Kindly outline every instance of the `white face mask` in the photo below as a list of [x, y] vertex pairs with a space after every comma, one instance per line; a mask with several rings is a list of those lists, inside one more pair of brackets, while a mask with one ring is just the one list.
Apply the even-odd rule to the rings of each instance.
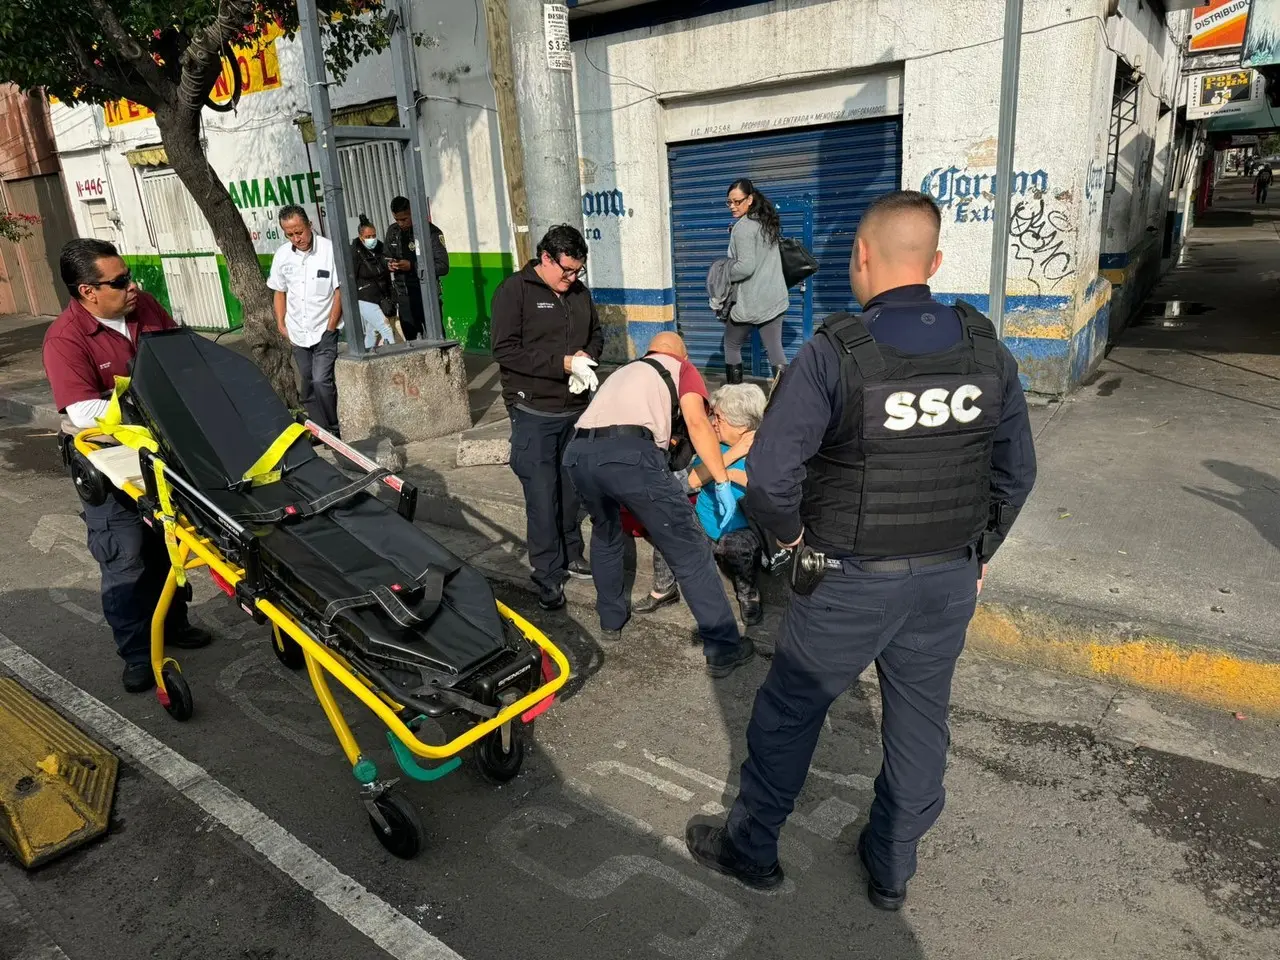
[[361, 238], [366, 248], [371, 250], [375, 249], [378, 242], [376, 237]]

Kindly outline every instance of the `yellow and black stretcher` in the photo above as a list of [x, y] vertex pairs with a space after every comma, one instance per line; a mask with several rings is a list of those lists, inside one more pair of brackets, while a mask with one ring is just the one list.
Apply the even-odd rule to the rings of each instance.
[[[385, 723], [390, 748], [404, 777], [431, 782], [456, 769], [467, 750], [486, 779], [502, 783], [518, 774], [524, 755], [524, 726], [549, 707], [569, 676], [568, 659], [540, 631], [494, 597], [488, 582], [413, 523], [417, 490], [310, 421], [295, 422], [258, 369], [243, 356], [181, 329], [143, 336], [130, 380], [122, 380], [100, 425], [75, 435], [70, 465], [80, 496], [90, 503], [123, 496], [135, 502], [144, 521], [164, 535], [172, 565], [151, 622], [151, 659], [159, 701], [174, 718], [187, 721], [194, 711], [193, 694], [178, 662], [165, 653], [165, 618], [189, 571], [203, 567], [246, 614], [270, 627], [273, 650], [286, 667], [305, 670], [358, 783], [375, 833], [389, 851], [403, 858], [419, 853], [422, 830], [415, 808], [389, 789], [397, 780], [382, 779], [374, 762], [359, 746], [330, 686], [333, 679]], [[354, 480], [314, 451], [320, 442], [361, 472]], [[394, 492], [394, 506], [378, 498], [379, 488]], [[446, 733], [425, 739], [429, 729]]]

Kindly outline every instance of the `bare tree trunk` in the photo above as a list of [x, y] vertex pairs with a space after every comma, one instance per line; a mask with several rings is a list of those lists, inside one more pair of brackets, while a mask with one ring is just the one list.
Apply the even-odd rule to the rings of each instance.
[[199, 114], [179, 105], [163, 104], [155, 108], [155, 119], [171, 166], [205, 217], [227, 264], [232, 291], [243, 306], [244, 336], [255, 361], [267, 376], [276, 391], [291, 409], [299, 407], [300, 403], [291, 350], [288, 343], [279, 335], [274, 316], [272, 292], [266, 286], [248, 230], [229, 193], [205, 157], [199, 138]]

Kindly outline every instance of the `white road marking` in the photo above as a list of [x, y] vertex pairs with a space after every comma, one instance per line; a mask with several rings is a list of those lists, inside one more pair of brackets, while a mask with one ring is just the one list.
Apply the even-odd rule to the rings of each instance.
[[642, 753], [648, 761], [680, 775], [685, 778], [724, 795], [734, 792], [726, 782], [696, 769], [681, 764], [667, 757], [657, 755], [646, 749]]
[[208, 772], [46, 666], [0, 633], [0, 662], [38, 693], [50, 699], [96, 734], [106, 738], [138, 764], [161, 778], [265, 857], [273, 865], [337, 915], [397, 960], [464, 960], [455, 951], [311, 849], [275, 821], [210, 776]]
[[600, 776], [607, 776], [612, 773], [617, 773], [652, 787], [662, 793], [683, 802], [689, 802], [695, 795], [687, 789], [643, 770], [617, 761], [600, 761], [588, 765], [587, 769]]
[[0, 917], [5, 918], [7, 930], [6, 948], [16, 948], [19, 952], [12, 955], [14, 960], [69, 960], [68, 955], [52, 941], [36, 923], [6, 886], [0, 881]]
[[95, 626], [105, 626], [106, 622], [102, 614], [90, 610], [69, 599], [68, 595], [63, 588], [50, 588], [49, 594], [52, 601], [78, 617]]
[[[309, 683], [296, 673], [280, 668], [276, 656], [266, 647], [271, 641], [264, 634], [257, 639], [242, 641], [242, 646], [251, 649], [248, 654], [228, 664], [218, 675], [217, 687], [226, 697], [237, 705], [246, 716], [267, 730], [320, 757], [336, 756], [339, 747], [330, 740], [322, 740], [298, 729], [298, 724], [284, 716], [272, 716], [259, 708], [259, 704], [315, 704], [315, 698]], [[270, 671], [272, 683], [271, 687], [255, 690], [251, 695], [239, 687], [245, 675], [255, 667]]]
[[874, 789], [874, 778], [855, 773], [847, 774], [839, 774], [816, 767], [810, 767], [810, 773], [815, 776], [850, 788], [870, 791]]
[[829, 841], [835, 842], [847, 826], [857, 821], [860, 812], [858, 808], [836, 797], [829, 797], [809, 814], [793, 813], [791, 818], [796, 824]]

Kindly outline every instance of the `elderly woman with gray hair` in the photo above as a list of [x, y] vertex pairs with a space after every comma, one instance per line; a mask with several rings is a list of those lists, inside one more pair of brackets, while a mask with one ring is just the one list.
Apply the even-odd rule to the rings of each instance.
[[[758, 624], [764, 620], [757, 581], [763, 547], [743, 512], [741, 503], [747, 483], [746, 458], [764, 413], [766, 398], [762, 389], [754, 384], [728, 384], [715, 391], [711, 398], [713, 426], [718, 437], [737, 504], [733, 513], [723, 519], [719, 516], [714, 495], [710, 489], [710, 471], [695, 458], [688, 472], [687, 489], [691, 496], [696, 494], [695, 510], [706, 534], [713, 542], [713, 552], [719, 566], [733, 583], [743, 621], [747, 625]], [[633, 605], [633, 613], [646, 614], [679, 600], [679, 590], [675, 578], [663, 557], [654, 550], [653, 592]]]

